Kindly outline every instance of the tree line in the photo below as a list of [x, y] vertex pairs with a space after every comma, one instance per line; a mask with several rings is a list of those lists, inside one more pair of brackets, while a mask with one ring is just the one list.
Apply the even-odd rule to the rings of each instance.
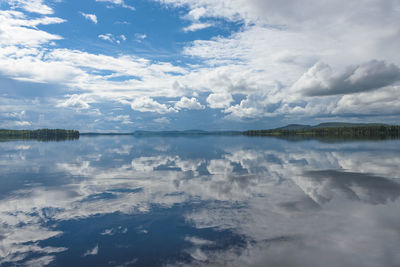
[[67, 140], [78, 139], [80, 135], [79, 131], [75, 130], [55, 129], [49, 129], [27, 130], [14, 130], [0, 129], [0, 138], [5, 139], [35, 139], [43, 141], [52, 140]]
[[255, 136], [286, 136], [288, 137], [293, 136], [316, 137], [335, 137], [358, 138], [400, 138], [400, 126], [382, 125], [376, 126], [365, 126], [343, 127], [328, 127], [305, 129], [291, 130], [283, 129], [261, 130], [252, 130], [243, 132], [244, 135]]

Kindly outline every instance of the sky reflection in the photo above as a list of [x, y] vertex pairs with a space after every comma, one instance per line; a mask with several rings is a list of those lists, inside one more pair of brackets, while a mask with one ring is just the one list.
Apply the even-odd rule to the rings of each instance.
[[17, 141], [0, 143], [0, 264], [5, 266], [17, 264], [43, 266], [48, 264], [59, 266], [85, 265], [108, 266], [218, 265], [243, 266], [395, 266], [400, 260], [400, 239], [399, 172], [400, 156], [399, 141], [325, 144], [312, 141], [292, 143], [282, 140], [236, 136], [230, 137], [212, 136], [196, 138], [181, 137], [171, 138], [156, 137], [145, 138], [121, 137], [83, 137], [78, 141], [40, 143], [33, 141]]

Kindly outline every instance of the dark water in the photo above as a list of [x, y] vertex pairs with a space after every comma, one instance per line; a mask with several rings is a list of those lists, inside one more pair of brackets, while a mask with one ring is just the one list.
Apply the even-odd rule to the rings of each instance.
[[315, 141], [291, 142], [270, 138], [254, 138], [241, 136], [165, 137], [136, 138], [131, 136], [110, 137], [83, 137], [77, 141], [58, 142], [14, 141], [0, 143], [0, 266], [7, 266], [194, 266], [400, 266], [400, 141], [325, 143]]

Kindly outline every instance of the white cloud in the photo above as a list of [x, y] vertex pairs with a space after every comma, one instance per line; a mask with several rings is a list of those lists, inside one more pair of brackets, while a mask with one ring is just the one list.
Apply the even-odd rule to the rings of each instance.
[[267, 111], [269, 103], [268, 102], [268, 97], [256, 94], [251, 94], [253, 95], [249, 95], [237, 105], [227, 107], [224, 111], [225, 113], [229, 113], [231, 117], [235, 118], [259, 118], [271, 116], [275, 116]]
[[38, 258], [29, 260], [25, 263], [25, 266], [47, 266], [52, 262], [54, 261], [55, 257], [53, 256], [43, 256]]
[[44, 5], [45, 0], [9, 0], [8, 2], [13, 9], [18, 8], [19, 8], [32, 13], [36, 13], [40, 14], [45, 15], [53, 14], [54, 12], [52, 8], [45, 4]]
[[16, 121], [15, 124], [17, 126], [28, 126], [32, 125], [32, 123], [28, 121]]
[[75, 94], [72, 94], [67, 100], [63, 101], [60, 102], [57, 106], [58, 107], [69, 108], [78, 109], [76, 110], [86, 109], [90, 108], [90, 105], [85, 101], [84, 96]]
[[94, 14], [89, 14], [81, 12], [79, 13], [86, 19], [91, 21], [95, 24], [99, 23], [98, 22], [97, 16]]
[[[191, 23], [187, 30], [198, 28], [218, 19], [245, 23], [241, 29], [228, 36], [219, 36], [204, 40], [196, 40], [184, 46], [182, 54], [196, 59], [198, 65], [175, 65], [169, 62], [161, 62], [126, 54], [115, 56], [88, 53], [83, 51], [54, 48], [53, 43], [63, 37], [40, 29], [40, 25], [63, 23], [64, 19], [44, 16], [54, 12], [44, 1], [33, 1], [13, 0], [10, 5], [17, 10], [0, 11], [0, 74], [11, 79], [41, 83], [52, 83], [76, 90], [83, 90], [96, 97], [128, 103], [141, 96], [174, 98], [203, 93], [209, 94], [207, 101], [210, 108], [220, 108], [231, 118], [259, 118], [271, 116], [288, 116], [292, 115], [313, 116], [319, 113], [327, 115], [361, 111], [356, 99], [369, 101], [368, 95], [380, 102], [362, 109], [364, 114], [384, 105], [387, 93], [396, 85], [400, 55], [397, 51], [400, 44], [399, 29], [399, 3], [373, 0], [324, 2], [313, 4], [311, 0], [282, 2], [258, 0], [159, 0], [164, 4], [174, 7], [185, 6], [189, 12], [181, 18]], [[119, 43], [125, 40], [127, 36], [104, 33], [98, 37], [110, 42]], [[102, 0], [109, 4], [126, 7], [126, 3], [121, 0]], [[34, 19], [18, 10], [37, 12], [43, 16]], [[239, 94], [244, 99], [233, 106], [233, 96]], [[144, 34], [135, 34], [135, 40], [139, 42], [148, 37]], [[178, 107], [165, 105], [164, 110], [177, 111]], [[391, 101], [390, 112], [396, 109], [396, 101]], [[353, 97], [341, 97], [346, 93], [352, 93]], [[318, 100], [305, 96], [318, 96]], [[38, 11], [42, 4], [47, 7]], [[273, 84], [280, 84], [277, 90]]]
[[227, 93], [213, 93], [208, 96], [206, 100], [210, 107], [215, 109], [218, 108], [225, 108], [229, 107], [230, 103], [233, 102], [233, 99], [231, 94]]
[[115, 5], [121, 6], [121, 7], [129, 9], [133, 11], [136, 9], [133, 6], [129, 5], [126, 4], [124, 0], [96, 0], [96, 2], [106, 2], [111, 3]]
[[171, 122], [170, 119], [169, 119], [166, 117], [160, 117], [162, 118], [157, 118], [153, 120], [155, 123], [162, 124], [169, 124]]
[[[25, 54], [9, 56], [6, 49], [1, 51], [5, 53], [0, 65], [0, 71], [2, 67], [11, 75], [21, 78], [42, 82], [58, 82], [70, 88], [84, 89], [89, 90], [95, 95], [115, 99], [131, 99], [135, 96], [139, 95], [146, 91], [151, 95], [176, 96], [175, 90], [170, 83], [170, 79], [175, 75], [169, 72], [178, 73], [186, 73], [182, 67], [177, 67], [169, 63], [158, 62], [154, 64], [145, 59], [125, 55], [118, 57], [113, 57], [100, 54], [98, 55], [88, 53], [75, 50], [61, 49], [55, 49], [46, 53], [45, 58], [38, 50], [29, 56]], [[112, 78], [125, 77], [133, 76], [142, 78], [140, 81], [136, 79], [119, 81], [107, 81]], [[104, 76], [98, 73], [103, 70], [109, 71], [113, 74]]]
[[357, 66], [350, 66], [342, 73], [333, 73], [332, 69], [327, 64], [318, 63], [308, 70], [292, 87], [293, 90], [307, 96], [318, 96], [344, 94], [350, 94], [359, 92], [375, 90], [389, 85], [400, 80], [400, 70], [395, 64], [387, 64], [386, 62], [382, 61], [373, 60]]
[[185, 241], [187, 241], [191, 243], [196, 246], [203, 246], [205, 245], [210, 246], [215, 244], [215, 242], [213, 241], [208, 240], [193, 236], [186, 236], [185, 239]]
[[99, 38], [105, 40], [105, 41], [114, 42], [113, 35], [109, 33], [105, 34], [102, 34], [98, 35]]
[[36, 48], [51, 41], [63, 39], [58, 35], [49, 33], [38, 29], [37, 26], [42, 25], [56, 24], [65, 22], [66, 20], [54, 17], [47, 17], [47, 16], [35, 19], [30, 19], [26, 17], [26, 15], [21, 12], [15, 11], [6, 11], [0, 10], [0, 44], [3, 46], [1, 55], [6, 53], [17, 54], [30, 52], [24, 48], [19, 48], [16, 46], [27, 46], [30, 48], [34, 47]]
[[[357, 1], [327, 1], [315, 3], [311, 0], [295, 1], [277, 2], [273, 0], [221, 0], [217, 1], [211, 0], [157, 0], [162, 3], [173, 6], [186, 6], [190, 10], [188, 15], [198, 20], [202, 18], [214, 17], [222, 17], [231, 21], [243, 20], [247, 23], [251, 23], [275, 25], [283, 25], [298, 28], [318, 28], [325, 27], [330, 28], [332, 25], [343, 26], [339, 24], [350, 23], [361, 20], [369, 25], [377, 23], [385, 24], [389, 21], [394, 23], [393, 16], [398, 15], [396, 7], [397, 3], [365, 0]], [[321, 24], [314, 24], [318, 22]]]
[[147, 38], [147, 35], [146, 34], [142, 34], [136, 33], [135, 36], [135, 40], [140, 43], [145, 39]]
[[[275, 1], [243, 0], [227, 1], [195, 0], [163, 0], [164, 5], [185, 6], [190, 10], [185, 18], [196, 22], [208, 18], [224, 18], [234, 21], [244, 21], [246, 25], [239, 31], [228, 37], [216, 37], [210, 40], [197, 40], [185, 47], [184, 54], [203, 60], [212, 68], [199, 70], [202, 74], [196, 82], [197, 88], [208, 87], [214, 93], [226, 92], [231, 93], [241, 92], [247, 97], [239, 104], [223, 110], [233, 117], [261, 117], [297, 114], [313, 116], [320, 111], [327, 115], [332, 113], [338, 97], [323, 96], [317, 101], [301, 98], [301, 95], [296, 95], [291, 88], [316, 62], [325, 62], [336, 71], [329, 75], [330, 88], [334, 88], [332, 81], [337, 75], [346, 80], [345, 73], [351, 77], [342, 88], [335, 82], [335, 90], [328, 89], [323, 95], [330, 95], [341, 90], [354, 94], [366, 90], [378, 90], [384, 93], [380, 87], [389, 85], [397, 80], [397, 67], [400, 63], [400, 58], [393, 43], [400, 45], [400, 39], [397, 34], [400, 28], [397, 22], [400, 18], [399, 3], [383, 3], [379, 1], [366, 1], [358, 2], [346, 1], [327, 3], [319, 3], [309, 8], [310, 1], [294, 1], [279, 3]], [[218, 77], [212, 76], [220, 69], [227, 69], [226, 73]], [[275, 82], [281, 85], [278, 91], [269, 85]], [[246, 76], [245, 83], [240, 83], [239, 76]], [[231, 91], [234, 87], [241, 90]], [[350, 72], [350, 65], [354, 66]], [[185, 87], [185, 82], [180, 82]]]
[[203, 7], [195, 7], [192, 9], [184, 16], [182, 18], [191, 22], [191, 25], [188, 26], [183, 28], [184, 33], [185, 32], [192, 32], [200, 30], [214, 26], [214, 23], [201, 21], [201, 18], [205, 16], [208, 10]]
[[184, 18], [192, 21], [198, 21], [207, 14], [207, 12], [206, 8], [202, 7], [195, 7], [189, 11], [187, 15], [184, 16]]
[[126, 25], [130, 25], [131, 23], [127, 21], [116, 21], [115, 24]]
[[[51, 256], [64, 251], [68, 248], [41, 247], [42, 241], [65, 234], [46, 222], [51, 221], [63, 222], [114, 213], [136, 215], [150, 211], [152, 206], [173, 207], [195, 199], [204, 205], [183, 214], [185, 220], [198, 229], [213, 228], [218, 230], [229, 229], [236, 234], [247, 238], [255, 245], [260, 242], [268, 247], [259, 252], [263, 255], [273, 247], [269, 241], [283, 236], [289, 232], [302, 237], [307, 236], [315, 243], [315, 232], [324, 232], [329, 240], [343, 239], [343, 231], [336, 232], [337, 228], [326, 227], [326, 221], [332, 220], [345, 221], [362, 232], [346, 229], [346, 244], [359, 236], [369, 236], [374, 251], [387, 251], [388, 240], [398, 245], [397, 235], [387, 239], [388, 230], [397, 233], [398, 227], [393, 218], [393, 207], [397, 207], [400, 193], [398, 184], [392, 179], [380, 178], [376, 176], [391, 177], [397, 173], [400, 160], [396, 147], [388, 149], [392, 144], [382, 143], [347, 143], [343, 145], [333, 144], [283, 144], [277, 148], [265, 144], [260, 147], [250, 142], [246, 144], [212, 145], [222, 153], [213, 153], [207, 161], [200, 157], [174, 154], [177, 150], [172, 146], [160, 152], [154, 149], [160, 145], [166, 146], [164, 140], [151, 140], [135, 143], [137, 151], [147, 150], [147, 157], [137, 157], [136, 152], [129, 157], [125, 154], [119, 154], [126, 144], [112, 139], [100, 147], [87, 141], [83, 147], [70, 148], [90, 152], [80, 154], [80, 158], [65, 163], [62, 157], [53, 159], [55, 171], [83, 178], [68, 184], [49, 186], [39, 184], [6, 194], [0, 203], [0, 228], [3, 236], [0, 253], [0, 264], [19, 264], [24, 260], [31, 260], [33, 250], [38, 257]], [[1, 148], [9, 155], [3, 159], [2, 171], [6, 174], [23, 167], [37, 169], [38, 161], [29, 157], [24, 161], [14, 159], [20, 155], [29, 155], [29, 151], [15, 151], [12, 144], [4, 143]], [[255, 261], [247, 246], [239, 256], [236, 247], [228, 264], [242, 266]], [[373, 218], [381, 218], [383, 206], [378, 203], [390, 203], [387, 210], [393, 225], [378, 228]], [[216, 240], [209, 240], [187, 235], [185, 240], [194, 246], [212, 246]], [[347, 173], [321, 172], [325, 176], [318, 179], [303, 174], [309, 170], [346, 170]], [[228, 262], [226, 258], [218, 259], [216, 255], [204, 253], [210, 265], [220, 265]], [[82, 251], [82, 255], [97, 255], [101, 252], [98, 244], [94, 243]], [[115, 158], [114, 164], [105, 168], [97, 163], [103, 156]], [[98, 234], [125, 233], [126, 227], [99, 230]], [[385, 259], [385, 253], [373, 253], [373, 261], [366, 259], [367, 264], [380, 262]], [[93, 197], [105, 192], [112, 194], [112, 198], [105, 199]], [[356, 217], [353, 204], [366, 208]], [[363, 214], [367, 222], [367, 229], [360, 227], [360, 218]], [[49, 149], [40, 144], [31, 143], [33, 149]], [[346, 210], [343, 205], [334, 205], [337, 201], [351, 205]], [[346, 251], [350, 260], [354, 259], [354, 251]], [[46, 221], [38, 210], [52, 210], [45, 214]], [[122, 188], [141, 189], [133, 194], [131, 190], [117, 190]], [[376, 188], [374, 181], [381, 181], [382, 187]], [[160, 167], [170, 167], [169, 171], [159, 171]], [[373, 236], [369, 235], [371, 229], [379, 230]], [[324, 216], [323, 220], [314, 222], [322, 216], [308, 216], [311, 214]], [[227, 202], [236, 204], [227, 210]], [[210, 173], [203, 176], [205, 166]], [[356, 177], [348, 172], [359, 172]], [[290, 243], [290, 237], [281, 243]], [[378, 239], [376, 234], [387, 237]], [[390, 246], [395, 253], [397, 246]], [[296, 220], [287, 220], [295, 215]], [[335, 173], [334, 177], [329, 177], [329, 173]], [[383, 157], [375, 157], [378, 152]], [[383, 240], [378, 245], [375, 240]], [[322, 244], [331, 244], [325, 240]], [[321, 210], [318, 205], [325, 205]], [[309, 251], [314, 254], [315, 249]]]
[[184, 32], [191, 32], [195, 31], [200, 30], [211, 27], [214, 25], [210, 23], [194, 23], [192, 24], [191, 25], [184, 28], [183, 29]]
[[151, 98], [147, 96], [142, 96], [144, 97], [138, 97], [133, 100], [131, 104], [131, 108], [134, 110], [142, 112], [149, 112], [162, 114], [178, 112], [177, 111], [174, 107], [169, 107], [165, 104], [161, 104]]
[[129, 230], [125, 227], [120, 226], [118, 227], [107, 229], [106, 229], [101, 233], [99, 234], [103, 235], [107, 235], [111, 236], [116, 234], [119, 233], [126, 234], [128, 231]]
[[400, 111], [400, 86], [390, 86], [383, 89], [371, 92], [366, 92], [358, 94], [349, 95], [345, 95], [339, 99], [339, 100], [332, 110], [332, 114], [361, 114], [368, 115], [391, 114], [398, 114]]
[[179, 100], [181, 101], [176, 102], [174, 106], [177, 109], [184, 109], [195, 110], [204, 109], [205, 107], [199, 103], [199, 102], [196, 98], [192, 97], [192, 98], [183, 97]]
[[11, 118], [19, 118], [21, 120], [25, 117], [26, 113], [26, 112], [27, 111], [23, 110], [19, 112], [13, 112], [2, 114], [4, 117]]
[[110, 33], [105, 33], [107, 34], [102, 34], [98, 35], [99, 38], [106, 41], [113, 43], [115, 43], [120, 44], [122, 40], [123, 41], [127, 41], [125, 40], [127, 39], [125, 35], [115, 36], [114, 35]]
[[114, 229], [112, 228], [110, 229], [105, 229], [104, 232], [100, 233], [102, 235], [114, 235]]
[[84, 257], [89, 256], [97, 255], [98, 253], [99, 248], [97, 244], [95, 247], [86, 251], [83, 255]]
[[131, 120], [129, 115], [119, 115], [117, 116], [108, 118], [108, 120], [112, 121], [119, 122], [122, 124], [129, 125], [129, 124], [133, 124], [133, 122]]

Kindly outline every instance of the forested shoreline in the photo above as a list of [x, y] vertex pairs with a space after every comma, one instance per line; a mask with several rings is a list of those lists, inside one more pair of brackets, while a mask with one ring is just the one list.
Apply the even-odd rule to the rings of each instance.
[[[242, 132], [211, 132], [203, 131], [199, 132], [187, 131], [178, 132], [174, 131], [166, 132], [144, 132], [142, 131], [124, 134], [125, 135], [145, 136], [160, 135], [172, 136], [177, 135], [233, 135], [242, 134], [248, 136], [265, 136], [289, 138], [334, 138], [357, 139], [395, 139], [400, 138], [400, 126], [396, 125], [364, 125], [360, 126], [323, 127], [297, 128], [296, 129], [284, 127], [275, 129], [259, 130], [250, 130]], [[19, 139], [33, 139], [41, 141], [49, 141], [53, 140], [58, 141], [79, 139], [80, 135], [80, 132], [76, 130], [54, 129], [22, 130], [16, 130], [0, 129], [0, 140]], [[110, 135], [113, 133], [100, 133], [96, 134], [90, 133], [83, 133], [82, 135]]]
[[48, 129], [26, 130], [16, 130], [0, 129], [0, 139], [33, 139], [43, 141], [49, 141], [53, 140], [58, 141], [79, 139], [80, 133], [76, 130], [54, 129]]
[[253, 136], [277, 136], [288, 137], [292, 136], [305, 137], [333, 137], [360, 138], [400, 138], [400, 126], [388, 125], [378, 125], [376, 126], [365, 126], [343, 127], [321, 127], [317, 128], [297, 129], [282, 129], [260, 130], [252, 130], [243, 132], [244, 135]]

